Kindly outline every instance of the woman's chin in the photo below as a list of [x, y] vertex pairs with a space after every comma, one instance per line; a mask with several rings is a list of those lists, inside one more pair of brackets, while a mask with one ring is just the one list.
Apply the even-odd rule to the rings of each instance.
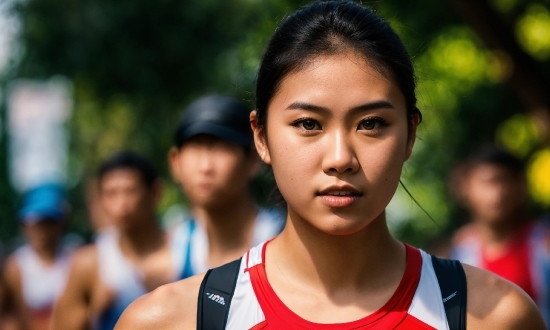
[[363, 230], [372, 222], [364, 219], [349, 219], [337, 217], [333, 219], [327, 219], [321, 223], [313, 222], [309, 223], [318, 230], [324, 233], [329, 235], [340, 236], [347, 236], [355, 234]]

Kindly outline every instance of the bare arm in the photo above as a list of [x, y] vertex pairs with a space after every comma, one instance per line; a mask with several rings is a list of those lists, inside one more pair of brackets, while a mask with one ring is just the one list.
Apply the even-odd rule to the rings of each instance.
[[0, 318], [2, 322], [0, 322], [0, 328], [4, 327], [7, 329], [23, 329], [27, 327], [23, 314], [24, 314], [23, 308], [20, 271], [15, 258], [12, 255], [6, 262], [4, 270], [0, 277], [0, 286], [3, 292], [0, 302]]
[[114, 330], [121, 330], [130, 329], [134, 330], [161, 329], [196, 329], [196, 319], [198, 295], [199, 290], [204, 274], [200, 274], [190, 278], [161, 286], [152, 292], [139, 298], [128, 307], [122, 315], [117, 324]]
[[88, 329], [90, 325], [89, 315], [90, 297], [93, 286], [94, 277], [97, 272], [97, 256], [95, 246], [87, 246], [77, 251], [74, 255], [67, 284], [64, 291], [58, 300], [54, 309], [53, 324], [53, 329], [61, 329], [65, 330], [80, 329]]
[[543, 319], [537, 307], [531, 298], [522, 290], [518, 286], [487, 271], [476, 268], [468, 265], [464, 265], [467, 278], [468, 292], [467, 304], [468, 308], [467, 319], [467, 329], [546, 329]]

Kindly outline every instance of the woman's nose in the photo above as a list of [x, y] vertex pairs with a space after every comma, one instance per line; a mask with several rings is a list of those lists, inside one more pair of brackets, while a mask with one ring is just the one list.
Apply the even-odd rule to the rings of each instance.
[[326, 136], [325, 148], [323, 162], [323, 169], [325, 173], [329, 174], [331, 173], [336, 174], [348, 174], [355, 173], [359, 168], [359, 163], [348, 137], [345, 132], [335, 132], [334, 134]]

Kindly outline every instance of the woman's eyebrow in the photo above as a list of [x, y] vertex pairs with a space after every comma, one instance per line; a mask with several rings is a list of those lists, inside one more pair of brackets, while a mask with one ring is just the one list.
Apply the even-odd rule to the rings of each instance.
[[[390, 102], [383, 100], [378, 101], [370, 102], [357, 106], [353, 107], [348, 111], [351, 113], [370, 111], [378, 109], [396, 109]], [[304, 102], [295, 102], [291, 104], [285, 109], [290, 110], [306, 110], [316, 112], [324, 113], [331, 112], [328, 108], [308, 103]]]
[[290, 110], [306, 110], [314, 112], [326, 113], [331, 111], [328, 108], [308, 103], [302, 102], [294, 102], [285, 109]]
[[395, 109], [395, 108], [389, 101], [381, 100], [379, 101], [369, 102], [352, 108], [348, 111], [353, 112], [357, 112], [370, 111], [380, 109]]

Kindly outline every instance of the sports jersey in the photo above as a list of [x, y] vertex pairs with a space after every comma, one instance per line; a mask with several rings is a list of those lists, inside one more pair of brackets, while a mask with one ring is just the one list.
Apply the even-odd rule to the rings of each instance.
[[[207, 271], [210, 268], [207, 263], [208, 253], [208, 238], [205, 229], [199, 221], [192, 219], [181, 223], [173, 229], [173, 244], [177, 246], [183, 246], [182, 255], [183, 257], [175, 261], [182, 270], [181, 279], [189, 277], [193, 275]], [[258, 213], [255, 224], [253, 229], [252, 246], [255, 246], [267, 240], [272, 238], [282, 230], [284, 223], [284, 218], [282, 213], [273, 209], [266, 209], [262, 208]]]
[[[125, 308], [136, 299], [142, 295], [148, 292], [143, 284], [143, 274], [130, 263], [124, 256], [120, 250], [117, 231], [113, 229], [107, 229], [97, 236], [96, 241], [96, 246], [98, 254], [98, 266], [100, 281], [109, 288], [115, 292], [115, 298], [110, 305], [98, 318], [93, 321], [95, 329], [113, 329], [115, 325]], [[172, 260], [174, 264], [174, 268], [173, 281], [178, 280], [182, 270], [179, 262], [184, 247], [174, 244], [173, 238], [170, 242]]]
[[[280, 299], [270, 285], [265, 272], [265, 249], [268, 243], [263, 243], [248, 251], [242, 259], [230, 308], [226, 325], [226, 329], [251, 329], [256, 330], [267, 329], [405, 329], [409, 330], [424, 329], [449, 329], [438, 281], [431, 260], [431, 256], [424, 252], [406, 244], [406, 269], [398, 287], [386, 304], [377, 311], [361, 319], [345, 323], [331, 324], [319, 324], [305, 320], [290, 310]], [[446, 300], [454, 299], [452, 293]]]
[[21, 276], [22, 295], [25, 303], [30, 308], [31, 318], [46, 319], [50, 317], [55, 302], [64, 288], [68, 277], [70, 262], [71, 250], [67, 248], [61, 248], [56, 256], [55, 261], [52, 265], [45, 265], [33, 249], [30, 246], [26, 245], [17, 249], [14, 254]]
[[548, 325], [550, 320], [549, 288], [550, 280], [550, 232], [548, 226], [540, 222], [533, 224], [529, 224], [518, 230], [515, 236], [510, 240], [502, 253], [495, 257], [489, 257], [485, 252], [481, 239], [474, 227], [468, 226], [461, 229], [457, 235], [455, 243], [451, 250], [451, 257], [468, 264], [488, 270], [516, 284], [532, 297], [539, 307]]

